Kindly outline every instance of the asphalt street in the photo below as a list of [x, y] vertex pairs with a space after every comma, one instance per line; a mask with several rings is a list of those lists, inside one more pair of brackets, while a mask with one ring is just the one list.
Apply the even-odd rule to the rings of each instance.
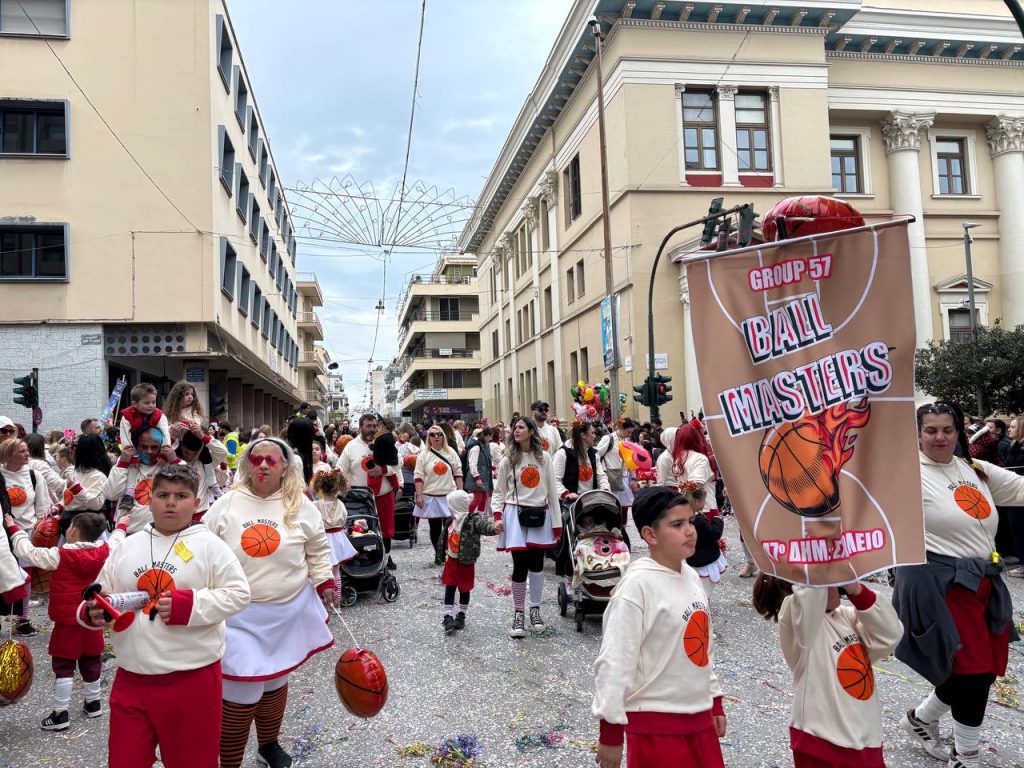
[[[293, 675], [281, 743], [304, 768], [351, 768], [442, 765], [569, 767], [592, 766], [598, 724], [590, 717], [591, 665], [600, 646], [600, 619], [589, 620], [580, 635], [571, 620], [558, 617], [555, 579], [549, 562], [544, 611], [547, 631], [517, 642], [506, 635], [511, 621], [510, 557], [494, 552], [494, 538], [485, 538], [466, 629], [448, 638], [441, 630], [442, 593], [423, 524], [420, 543], [412, 549], [397, 541], [394, 551], [402, 591], [396, 603], [385, 604], [369, 594], [341, 613], [361, 645], [378, 653], [389, 675], [390, 695], [384, 711], [369, 721], [353, 718], [339, 702], [332, 679], [335, 661], [353, 642], [338, 620], [331, 620], [338, 645], [314, 658]], [[721, 746], [729, 768], [769, 768], [792, 765], [788, 748], [791, 677], [779, 650], [776, 628], [755, 614], [748, 599], [752, 580], [736, 577], [742, 560], [734, 519], [726, 524], [731, 566], [713, 597], [713, 617], [718, 637], [716, 665], [727, 697], [728, 733]], [[47, 631], [28, 641], [36, 663], [36, 678], [28, 697], [0, 711], [0, 768], [98, 768], [105, 766], [109, 718], [89, 720], [81, 712], [81, 682], [75, 682], [71, 729], [57, 734], [39, 730], [39, 721], [51, 710], [52, 676], [46, 651]], [[1017, 681], [1024, 678], [1024, 646], [1011, 646], [1010, 671], [994, 690], [983, 733], [983, 766], [1024, 767], [1024, 721]], [[895, 726], [901, 714], [927, 694], [928, 684], [899, 662], [887, 659], [876, 666], [876, 682], [882, 701], [888, 766], [936, 768], [942, 764], [926, 756]], [[471, 737], [480, 751], [474, 762], [430, 762], [441, 742], [461, 736]], [[1024, 607], [1024, 583], [1010, 578], [1018, 622]], [[117, 661], [111, 659], [104, 671], [104, 705]], [[40, 628], [47, 627], [44, 605], [31, 610]], [[245, 765], [255, 765], [253, 737]], [[888, 587], [872, 585], [888, 600]], [[947, 736], [952, 728], [947, 719], [942, 726]], [[634, 545], [634, 558], [644, 552]]]

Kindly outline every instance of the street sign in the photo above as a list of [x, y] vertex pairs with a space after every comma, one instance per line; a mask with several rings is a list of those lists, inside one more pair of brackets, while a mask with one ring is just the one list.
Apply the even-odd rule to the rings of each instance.
[[601, 334], [604, 370], [611, 370], [617, 366], [613, 319], [612, 312], [612, 296], [606, 296], [602, 301], [600, 307]]
[[42, 424], [43, 416], [43, 412], [41, 407], [37, 406], [33, 408], [32, 421], [33, 427], [37, 427]]
[[416, 389], [414, 392], [414, 396], [416, 400], [448, 400], [448, 390], [441, 388], [434, 388], [432, 389]]

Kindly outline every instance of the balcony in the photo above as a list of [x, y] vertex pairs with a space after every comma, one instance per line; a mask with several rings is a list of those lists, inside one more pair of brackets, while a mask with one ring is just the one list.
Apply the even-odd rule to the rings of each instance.
[[477, 278], [473, 276], [451, 277], [441, 276], [416, 276], [406, 285], [405, 289], [398, 302], [398, 316], [400, 324], [406, 322], [406, 315], [413, 299], [431, 296], [435, 297], [476, 296], [476, 290]]
[[480, 350], [466, 349], [417, 349], [398, 358], [399, 377], [404, 383], [406, 379], [420, 371], [478, 369], [481, 364]]
[[326, 368], [321, 357], [314, 351], [300, 351], [299, 356], [299, 370], [312, 370], [325, 375], [326, 373]]
[[407, 341], [418, 333], [435, 332], [466, 333], [479, 333], [479, 316], [478, 312], [458, 311], [454, 312], [444, 311], [431, 311], [418, 309], [408, 314], [408, 318], [400, 327], [398, 333], [398, 347], [401, 354]]
[[324, 339], [324, 334], [322, 326], [319, 319], [314, 312], [301, 312], [297, 314], [297, 327], [299, 331], [308, 334], [316, 341]]
[[428, 404], [442, 405], [446, 402], [455, 401], [468, 401], [481, 400], [483, 396], [483, 386], [469, 386], [445, 388], [441, 387], [432, 387], [416, 388], [405, 386], [399, 393], [400, 408], [405, 411]]
[[323, 295], [317, 278], [315, 273], [305, 272], [297, 272], [294, 277], [295, 281], [295, 288], [299, 294], [309, 297], [313, 306], [323, 306]]
[[326, 401], [322, 394], [315, 389], [310, 390], [303, 390], [302, 393], [303, 400], [313, 407], [319, 409], [323, 409]]

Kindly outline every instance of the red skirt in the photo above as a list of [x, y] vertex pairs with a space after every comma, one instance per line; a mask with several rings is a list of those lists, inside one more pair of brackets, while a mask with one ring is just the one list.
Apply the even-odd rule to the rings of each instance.
[[802, 731], [790, 726], [791, 745], [795, 768], [886, 768], [882, 747], [867, 747], [859, 750], [836, 745], [822, 738]]
[[475, 582], [475, 564], [461, 564], [454, 558], [447, 556], [441, 577], [441, 583], [446, 586], [454, 586], [458, 588], [460, 592], [467, 593], [473, 589]]
[[388, 493], [375, 497], [376, 509], [380, 523], [383, 538], [393, 538], [395, 530], [394, 514], [395, 510], [395, 496], [393, 492], [389, 491]]
[[104, 645], [104, 631], [87, 629], [78, 625], [55, 623], [49, 641], [48, 652], [51, 657], [67, 659], [78, 659], [84, 657], [98, 656], [103, 653]]
[[994, 674], [1002, 677], [1007, 671], [1010, 622], [999, 635], [991, 632], [985, 615], [992, 591], [991, 578], [984, 577], [976, 593], [958, 585], [953, 585], [945, 594], [945, 602], [955, 622], [962, 646], [953, 658], [953, 674]]
[[697, 766], [701, 768], [725, 768], [720, 745], [714, 725], [695, 732], [682, 734], [631, 733], [627, 726], [626, 739], [626, 768], [693, 768]]

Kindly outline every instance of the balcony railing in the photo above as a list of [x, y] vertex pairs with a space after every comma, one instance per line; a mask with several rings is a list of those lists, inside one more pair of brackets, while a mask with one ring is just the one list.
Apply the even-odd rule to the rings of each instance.
[[323, 294], [318, 281], [316, 274], [311, 272], [295, 272], [295, 286], [298, 293], [312, 297], [313, 301], [316, 306], [323, 306]]
[[450, 277], [442, 275], [435, 276], [433, 275], [429, 276], [417, 275], [409, 280], [404, 289], [397, 304], [398, 315], [401, 319], [403, 313], [412, 288], [421, 285], [469, 285], [477, 278], [473, 275], [454, 277]]
[[399, 349], [403, 345], [412, 323], [425, 321], [432, 322], [476, 322], [479, 318], [479, 313], [465, 310], [415, 310], [409, 314], [408, 318], [399, 329], [398, 336]]
[[325, 365], [321, 357], [314, 351], [300, 351], [299, 358], [299, 363], [300, 367], [314, 365], [324, 374], [326, 371]]
[[403, 376], [414, 360], [421, 359], [463, 359], [472, 358], [480, 354], [480, 350], [468, 349], [419, 349], [410, 352], [398, 358], [399, 376]]
[[326, 400], [320, 392], [314, 389], [315, 390], [303, 390], [303, 397], [304, 401], [311, 404], [316, 403], [324, 404]]
[[301, 312], [297, 314], [297, 324], [313, 324], [318, 332], [319, 338], [323, 339], [323, 328], [319, 319], [314, 312]]

